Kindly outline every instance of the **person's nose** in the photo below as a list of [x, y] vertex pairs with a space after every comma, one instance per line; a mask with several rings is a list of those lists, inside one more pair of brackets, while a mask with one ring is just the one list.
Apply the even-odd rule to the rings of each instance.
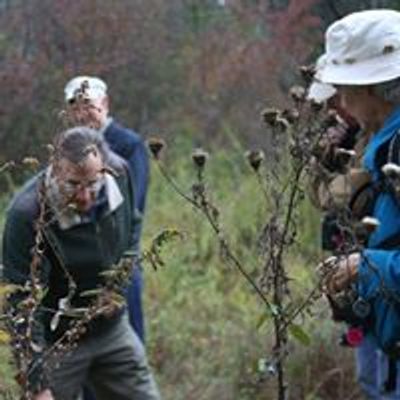
[[87, 187], [83, 186], [78, 189], [76, 193], [76, 199], [79, 203], [83, 203], [85, 204], [89, 203], [92, 199], [92, 194], [91, 190]]

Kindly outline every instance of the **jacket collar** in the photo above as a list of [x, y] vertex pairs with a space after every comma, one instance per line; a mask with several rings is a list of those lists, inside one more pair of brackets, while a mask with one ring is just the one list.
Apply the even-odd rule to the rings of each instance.
[[114, 121], [112, 117], [108, 116], [106, 120], [102, 127], [98, 130], [103, 139], [104, 137], [104, 135], [106, 131], [110, 126], [113, 122]]
[[389, 115], [381, 129], [373, 135], [366, 148], [364, 157], [363, 162], [364, 167], [367, 169], [374, 178], [378, 178], [381, 172], [376, 169], [376, 157], [379, 149], [396, 135], [400, 129], [400, 107], [396, 107], [393, 112]]

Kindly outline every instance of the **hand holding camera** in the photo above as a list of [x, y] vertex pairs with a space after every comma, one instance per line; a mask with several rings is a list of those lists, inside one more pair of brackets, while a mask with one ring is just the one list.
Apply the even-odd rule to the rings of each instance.
[[329, 295], [333, 295], [347, 288], [357, 279], [358, 271], [358, 267], [361, 257], [360, 253], [353, 253], [347, 256], [332, 256], [319, 265], [319, 270], [323, 272], [323, 288]]

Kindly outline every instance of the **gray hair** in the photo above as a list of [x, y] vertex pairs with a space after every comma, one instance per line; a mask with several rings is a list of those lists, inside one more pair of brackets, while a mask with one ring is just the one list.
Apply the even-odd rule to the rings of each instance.
[[107, 145], [103, 139], [101, 134], [95, 130], [84, 126], [78, 126], [65, 131], [56, 137], [54, 144], [54, 152], [53, 157], [55, 162], [64, 159], [77, 164], [85, 161], [89, 154], [94, 152], [98, 152], [105, 163], [107, 161], [109, 152]]
[[374, 93], [385, 101], [396, 104], [400, 104], [400, 77], [392, 80], [374, 85], [373, 86]]

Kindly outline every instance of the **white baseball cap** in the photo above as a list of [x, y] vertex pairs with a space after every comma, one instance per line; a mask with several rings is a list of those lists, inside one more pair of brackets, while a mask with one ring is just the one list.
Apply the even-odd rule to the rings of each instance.
[[385, 9], [370, 10], [353, 13], [333, 23], [327, 30], [325, 36], [325, 52], [326, 62], [319, 72], [319, 79], [325, 83], [341, 85], [365, 85], [381, 83], [392, 80], [400, 76], [400, 12]]
[[308, 89], [307, 98], [309, 100], [311, 100], [317, 103], [322, 103], [332, 97], [336, 94], [336, 89], [332, 85], [325, 83], [321, 82], [320, 75], [320, 71], [324, 66], [326, 62], [326, 56], [322, 54], [318, 59], [315, 66], [315, 73], [313, 81]]
[[85, 95], [91, 100], [95, 100], [104, 97], [107, 93], [107, 86], [105, 82], [99, 78], [95, 77], [87, 76], [77, 76], [69, 81], [64, 88], [65, 100], [67, 103], [74, 99], [77, 94], [85, 87]]

